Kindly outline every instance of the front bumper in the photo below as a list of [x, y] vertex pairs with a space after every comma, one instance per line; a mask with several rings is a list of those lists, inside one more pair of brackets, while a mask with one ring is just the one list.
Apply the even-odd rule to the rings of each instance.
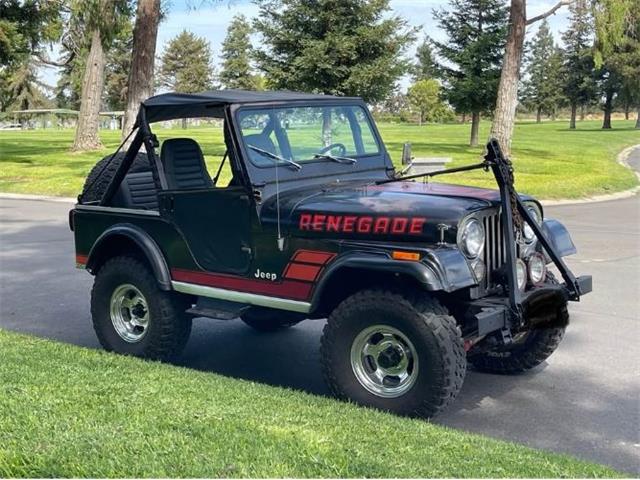
[[[468, 312], [476, 324], [476, 336], [481, 337], [498, 330], [518, 328], [544, 328], [560, 326], [567, 326], [557, 323], [563, 321], [557, 314], [558, 309], [570, 301], [574, 300], [571, 295], [571, 290], [564, 284], [546, 284], [528, 291], [522, 294], [520, 307], [521, 311], [520, 315], [514, 315], [509, 306], [509, 298], [505, 296], [488, 296], [468, 303]], [[588, 275], [576, 277], [576, 287], [582, 296], [592, 291], [592, 277]]]

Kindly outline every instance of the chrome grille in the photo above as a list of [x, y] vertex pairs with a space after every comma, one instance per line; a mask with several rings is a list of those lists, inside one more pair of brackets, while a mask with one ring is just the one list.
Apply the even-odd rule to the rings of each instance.
[[[478, 218], [482, 220], [485, 231], [485, 246], [483, 251], [482, 258], [486, 267], [486, 274], [484, 279], [479, 286], [482, 291], [486, 292], [496, 287], [495, 277], [494, 272], [506, 263], [507, 255], [504, 239], [503, 228], [501, 221], [500, 210], [496, 209], [492, 209], [480, 213]], [[521, 246], [516, 243], [516, 258], [521, 258]]]
[[500, 218], [500, 212], [497, 210], [491, 210], [481, 217], [485, 231], [485, 247], [483, 253], [483, 258], [486, 268], [486, 274], [484, 280], [480, 286], [487, 290], [493, 288], [492, 273], [506, 263], [506, 251], [504, 247], [503, 230]]

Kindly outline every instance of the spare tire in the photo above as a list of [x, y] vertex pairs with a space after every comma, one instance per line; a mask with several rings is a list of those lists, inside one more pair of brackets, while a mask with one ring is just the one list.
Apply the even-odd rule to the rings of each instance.
[[[100, 200], [114, 176], [117, 169], [124, 159], [126, 152], [118, 152], [111, 161], [112, 154], [107, 156], [98, 161], [89, 173], [87, 177], [80, 197], [82, 202], [86, 203]], [[151, 169], [147, 154], [138, 152], [128, 172], [126, 173], [135, 173], [152, 170]]]

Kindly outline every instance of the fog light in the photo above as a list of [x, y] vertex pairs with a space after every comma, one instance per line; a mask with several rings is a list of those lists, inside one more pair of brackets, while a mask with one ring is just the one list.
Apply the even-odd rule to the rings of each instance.
[[536, 252], [532, 254], [529, 258], [527, 262], [527, 271], [531, 284], [535, 286], [539, 286], [545, 281], [546, 277], [546, 269], [545, 260], [542, 254]]
[[476, 279], [478, 283], [482, 281], [484, 278], [486, 274], [486, 268], [484, 262], [480, 259], [476, 259], [472, 264], [472, 269]]
[[516, 275], [517, 287], [520, 291], [524, 291], [526, 286], [527, 278], [527, 268], [523, 260], [518, 259], [516, 263]]

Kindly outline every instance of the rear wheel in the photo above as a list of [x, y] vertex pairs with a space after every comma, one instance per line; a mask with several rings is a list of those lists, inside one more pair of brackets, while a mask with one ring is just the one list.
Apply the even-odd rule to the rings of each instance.
[[456, 396], [462, 385], [467, 368], [462, 337], [454, 319], [437, 300], [420, 295], [412, 297], [383, 290], [364, 290], [353, 295], [342, 302], [330, 316], [324, 329], [321, 347], [321, 359], [325, 378], [332, 392], [337, 396], [364, 405], [404, 415], [424, 417], [432, 417], [444, 409]]
[[91, 296], [91, 307], [94, 329], [101, 344], [106, 350], [124, 354], [159, 360], [167, 360], [179, 354], [187, 343], [191, 329], [191, 317], [185, 313], [187, 305], [183, 297], [174, 292], [168, 292], [160, 290], [154, 277], [145, 264], [134, 258], [120, 255], [109, 260], [97, 271]]

